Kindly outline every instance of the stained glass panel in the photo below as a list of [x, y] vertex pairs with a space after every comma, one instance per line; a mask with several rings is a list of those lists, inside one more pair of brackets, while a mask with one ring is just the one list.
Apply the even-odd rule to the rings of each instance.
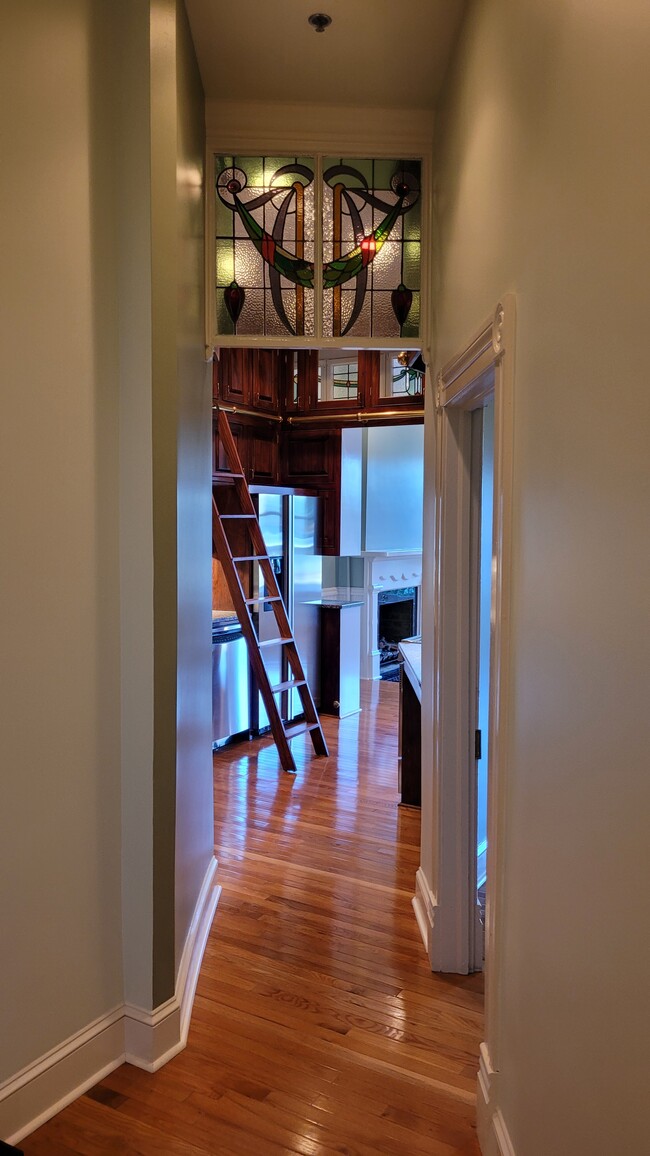
[[365, 337], [419, 336], [419, 299], [415, 309], [420, 283], [420, 161], [330, 157], [323, 160], [323, 336], [328, 337], [358, 336]]
[[[322, 336], [326, 338], [419, 337], [421, 232], [419, 160], [324, 157], [320, 189], [315, 184], [316, 161], [308, 157], [254, 157], [221, 155], [216, 157], [216, 306], [218, 333], [242, 336]], [[315, 245], [322, 242], [322, 280], [315, 286]], [[315, 291], [321, 303], [322, 333], [315, 334]]]
[[266, 157], [216, 156], [216, 305], [218, 332], [223, 334], [312, 336], [314, 332], [314, 164], [310, 157]]

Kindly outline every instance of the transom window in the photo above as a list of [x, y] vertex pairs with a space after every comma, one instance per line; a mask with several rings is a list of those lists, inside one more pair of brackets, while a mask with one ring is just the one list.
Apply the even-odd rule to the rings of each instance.
[[[333, 157], [217, 155], [215, 159], [216, 326], [218, 335], [346, 339], [420, 338], [420, 293], [421, 223], [420, 199], [421, 161], [416, 159], [378, 159]], [[350, 390], [346, 377], [336, 388]]]

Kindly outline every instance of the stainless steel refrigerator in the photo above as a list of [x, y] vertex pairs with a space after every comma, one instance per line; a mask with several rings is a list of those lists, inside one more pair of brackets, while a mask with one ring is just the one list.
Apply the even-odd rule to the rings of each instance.
[[[317, 552], [319, 510], [317, 498], [284, 491], [259, 489], [255, 497], [261, 530], [283, 595], [292, 630], [312, 694], [317, 705], [319, 701], [320, 622], [318, 601], [322, 592], [322, 558]], [[270, 603], [264, 603], [264, 582], [258, 566], [254, 564], [253, 593], [259, 600], [257, 605], [259, 638], [261, 642], [269, 642], [278, 636], [276, 620]], [[269, 645], [262, 648], [263, 660], [274, 686], [288, 678], [281, 645]], [[290, 720], [303, 713], [298, 692], [292, 691], [282, 697], [280, 705], [282, 716]], [[262, 730], [268, 727], [268, 717], [261, 699], [258, 695], [258, 718], [252, 720], [255, 729]]]

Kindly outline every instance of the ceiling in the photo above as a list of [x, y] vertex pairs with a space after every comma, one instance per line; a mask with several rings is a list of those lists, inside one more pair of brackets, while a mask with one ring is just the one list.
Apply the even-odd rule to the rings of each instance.
[[[434, 110], [453, 42], [465, 7], [465, 0], [185, 0], [207, 100], [288, 102], [359, 107]], [[323, 11], [332, 17], [332, 25], [320, 34], [308, 24], [308, 15]]]

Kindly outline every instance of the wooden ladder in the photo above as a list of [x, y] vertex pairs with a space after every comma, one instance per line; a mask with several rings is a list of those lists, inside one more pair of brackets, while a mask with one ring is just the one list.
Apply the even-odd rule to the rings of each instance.
[[[213, 487], [213, 542], [217, 557], [222, 566], [229, 590], [248, 648], [249, 659], [261, 694], [284, 771], [295, 773], [296, 767], [289, 743], [295, 736], [309, 732], [316, 755], [327, 756], [328, 750], [320, 722], [291, 629], [274, 570], [267, 551], [226, 412], [218, 410], [218, 434], [228, 469]], [[275, 685], [271, 684], [262, 656], [262, 647], [282, 647], [292, 677]], [[260, 642], [255, 628], [252, 608], [259, 603], [271, 605], [278, 628], [278, 637]], [[288, 724], [282, 718], [275, 696], [294, 689], [298, 692], [303, 709], [304, 721]], [[246, 597], [238, 567], [257, 561], [264, 581], [264, 594], [257, 597]], [[226, 524], [234, 529], [241, 544], [233, 548]], [[222, 501], [226, 492], [235, 496], [226, 503]], [[242, 536], [249, 545], [240, 553]], [[228, 504], [228, 512], [221, 510], [219, 504]]]

